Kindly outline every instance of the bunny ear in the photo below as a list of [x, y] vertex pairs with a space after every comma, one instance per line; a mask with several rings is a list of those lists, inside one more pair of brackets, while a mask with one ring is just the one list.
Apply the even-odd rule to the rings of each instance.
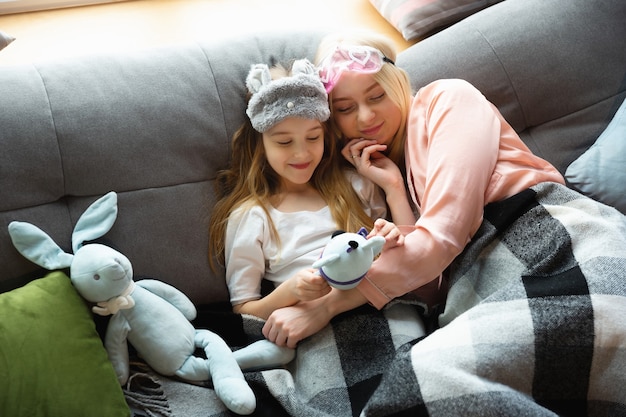
[[303, 74], [316, 75], [317, 71], [315, 67], [309, 60], [305, 58], [306, 59], [300, 59], [293, 62], [292, 67], [292, 75]]
[[266, 64], [256, 64], [251, 67], [249, 74], [246, 79], [246, 86], [249, 92], [253, 94], [257, 93], [261, 88], [263, 86], [271, 82], [271, 77], [270, 73], [269, 68]]
[[332, 254], [330, 255], [324, 256], [315, 261], [312, 265], [312, 268], [320, 268], [329, 264], [331, 264], [336, 261], [340, 258], [338, 254]]
[[88, 207], [76, 223], [72, 237], [72, 245], [74, 253], [82, 246], [84, 241], [91, 240], [101, 237], [109, 231], [115, 222], [117, 215], [117, 194], [114, 192], [110, 192], [97, 200]]
[[379, 254], [382, 250], [383, 247], [385, 243], [385, 239], [381, 236], [374, 236], [369, 239], [366, 240], [365, 244], [362, 245], [362, 247], [367, 248], [371, 248], [374, 255], [375, 256]]
[[49, 270], [63, 269], [68, 267], [72, 264], [73, 255], [64, 252], [47, 234], [37, 227], [29, 223], [13, 221], [9, 224], [8, 229], [13, 243], [17, 250], [25, 257], [36, 264]]

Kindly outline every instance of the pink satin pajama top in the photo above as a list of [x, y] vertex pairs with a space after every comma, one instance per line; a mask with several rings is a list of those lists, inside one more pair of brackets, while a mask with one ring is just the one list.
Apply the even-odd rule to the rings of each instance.
[[413, 99], [409, 114], [405, 152], [408, 185], [413, 199], [419, 208], [420, 216], [414, 226], [410, 226], [403, 246], [384, 251], [372, 266], [365, 279], [357, 287], [375, 307], [381, 308], [392, 299], [414, 290], [438, 278], [455, 257], [461, 253], [478, 229], [483, 219], [483, 212], [486, 204], [504, 199], [541, 182], [553, 182], [564, 183], [563, 177], [551, 164], [532, 153], [498, 111], [480, 92], [467, 82], [460, 80], [438, 80], [420, 89]]

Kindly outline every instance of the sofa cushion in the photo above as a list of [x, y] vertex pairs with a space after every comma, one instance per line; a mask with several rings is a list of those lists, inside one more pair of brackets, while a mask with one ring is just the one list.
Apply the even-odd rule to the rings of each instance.
[[130, 51], [95, 52], [89, 55], [70, 59], [52, 59], [0, 70], [0, 141], [2, 148], [0, 156], [0, 263], [3, 267], [0, 283], [30, 274], [36, 267], [13, 248], [6, 227], [13, 219], [37, 225], [63, 247], [69, 246], [74, 222], [95, 199], [110, 191], [117, 191], [119, 211], [116, 223], [104, 238], [131, 260], [136, 278], [152, 278], [165, 281], [184, 292], [197, 305], [228, 302], [229, 298], [222, 269], [210, 270], [208, 255], [208, 220], [215, 201], [214, 182], [218, 171], [227, 167], [230, 157], [232, 136], [245, 119], [246, 95], [245, 78], [252, 64], [263, 62], [271, 64], [308, 56], [311, 60], [324, 31], [289, 31], [285, 33], [240, 34], [229, 38], [227, 42], [220, 38]]
[[613, 206], [626, 214], [626, 101], [624, 101], [607, 127], [592, 146], [569, 166], [566, 171], [565, 176], [570, 185], [587, 195], [600, 201]]
[[130, 412], [112, 366], [96, 330], [94, 322], [87, 306], [72, 286], [68, 277], [63, 272], [53, 272], [22, 287], [0, 295], [0, 370], [0, 416], [45, 416], [49, 417], [86, 416], [129, 416]]
[[625, 92], [626, 45], [626, 27], [623, 20], [626, 10], [626, 2], [619, 0], [600, 0], [593, 2], [578, 0], [560, 2], [558, 7], [544, 0], [506, 0], [471, 16], [447, 29], [417, 43], [397, 56], [396, 64], [407, 70], [415, 90], [440, 78], [462, 78], [476, 86], [500, 111], [534, 153], [550, 162], [563, 174], [569, 165], [592, 145], [615, 112], [615, 98]]
[[369, 0], [372, 4], [384, 18], [390, 22], [402, 35], [407, 41], [412, 41], [453, 24], [474, 13], [503, 0], [386, 0]]

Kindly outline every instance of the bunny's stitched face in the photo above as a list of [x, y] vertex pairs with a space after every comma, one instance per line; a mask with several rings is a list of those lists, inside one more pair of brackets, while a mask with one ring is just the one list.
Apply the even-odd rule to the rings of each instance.
[[80, 248], [75, 254], [70, 270], [71, 281], [82, 297], [91, 302], [99, 302], [108, 300], [121, 294], [128, 286], [133, 276], [132, 265], [126, 256], [107, 246], [99, 244], [89, 244]]

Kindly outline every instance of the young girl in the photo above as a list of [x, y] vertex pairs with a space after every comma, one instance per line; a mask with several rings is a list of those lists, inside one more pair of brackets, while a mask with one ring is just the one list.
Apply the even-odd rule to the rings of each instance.
[[[245, 82], [251, 95], [247, 110], [248, 119], [233, 137], [232, 167], [220, 173], [221, 199], [216, 205], [210, 223], [210, 253], [216, 253], [218, 260], [224, 262], [233, 311], [267, 318], [275, 309], [320, 298], [332, 290], [311, 267], [335, 230], [357, 231], [361, 226], [372, 228], [372, 218], [385, 217], [387, 207], [378, 187], [354, 172], [343, 168], [337, 146], [326, 132], [326, 122], [330, 114], [326, 93], [313, 65], [307, 60], [294, 61], [290, 73], [280, 66], [270, 70], [264, 63], [253, 66]], [[262, 297], [261, 284], [264, 278], [276, 286], [268, 295]], [[388, 227], [389, 239], [399, 238], [400, 233]]]

